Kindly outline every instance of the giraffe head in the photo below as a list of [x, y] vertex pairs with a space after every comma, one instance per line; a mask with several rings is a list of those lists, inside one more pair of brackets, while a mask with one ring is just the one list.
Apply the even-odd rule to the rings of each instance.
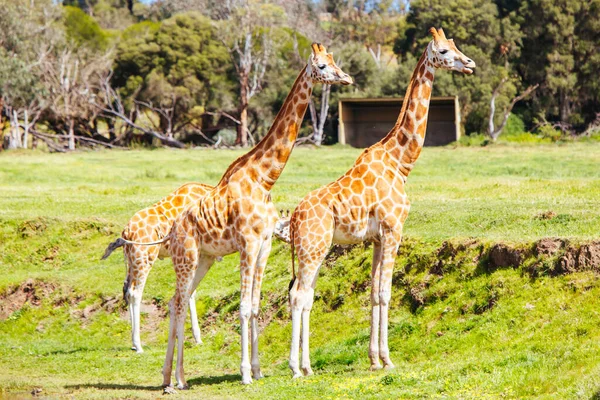
[[314, 43], [311, 45], [312, 49], [312, 53], [309, 59], [308, 64], [311, 79], [315, 82], [319, 82], [325, 84], [336, 84], [349, 85], [353, 83], [352, 78], [346, 73], [341, 70], [336, 64], [331, 53], [328, 53], [323, 45], [319, 43]]
[[453, 39], [447, 39], [444, 32], [441, 28], [437, 30], [432, 27], [429, 31], [432, 35], [433, 39], [430, 44], [428, 54], [429, 61], [437, 68], [452, 70], [468, 74], [472, 74], [475, 67], [476, 67], [475, 62], [463, 54], [456, 46]]

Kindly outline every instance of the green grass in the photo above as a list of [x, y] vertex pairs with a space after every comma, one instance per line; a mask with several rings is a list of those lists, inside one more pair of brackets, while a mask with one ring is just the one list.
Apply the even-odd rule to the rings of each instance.
[[[368, 373], [369, 277], [372, 249], [358, 246], [322, 268], [312, 320], [311, 353], [315, 377], [292, 381], [287, 366], [290, 329], [286, 292], [290, 276], [289, 248], [275, 242], [266, 275], [263, 294], [264, 331], [261, 337], [261, 361], [266, 378], [246, 388], [239, 384], [239, 328], [237, 320], [239, 289], [238, 256], [233, 255], [216, 264], [199, 287], [198, 307], [205, 344], [192, 347], [189, 328], [185, 366], [191, 390], [178, 396], [221, 398], [286, 398], [300, 395], [310, 398], [591, 398], [600, 394], [600, 285], [596, 271], [581, 271], [570, 274], [533, 276], [528, 265], [487, 271], [477, 260], [477, 253], [498, 241], [523, 246], [542, 237], [562, 237], [573, 243], [591, 241], [600, 237], [600, 199], [599, 144], [576, 143], [565, 145], [425, 148], [406, 187], [413, 206], [404, 231], [407, 238], [397, 262], [391, 311], [390, 345], [396, 370]], [[118, 235], [130, 216], [188, 180], [215, 184], [228, 164], [243, 152], [196, 150], [119, 151], [55, 155], [27, 152], [0, 153], [0, 294], [32, 277], [39, 287], [43, 281], [55, 290], [40, 298], [41, 305], [26, 304], [0, 323], [0, 395], [25, 395], [35, 387], [42, 387], [42, 395], [96, 398], [155, 398], [160, 395], [161, 370], [166, 344], [167, 319], [143, 314], [142, 338], [146, 351], [142, 356], [130, 351], [129, 324], [123, 309], [105, 309], [100, 304], [120, 294], [125, 267], [120, 254], [99, 262], [104, 247]], [[272, 194], [277, 208], [292, 208], [306, 193], [336, 178], [350, 167], [360, 150], [335, 147], [319, 149], [296, 149]], [[174, 278], [169, 260], [157, 262], [146, 287], [144, 300], [164, 307], [173, 292]], [[478, 245], [444, 260], [443, 275], [432, 273], [441, 242], [465, 243], [476, 237]], [[552, 219], [539, 218], [550, 210], [557, 215]]]

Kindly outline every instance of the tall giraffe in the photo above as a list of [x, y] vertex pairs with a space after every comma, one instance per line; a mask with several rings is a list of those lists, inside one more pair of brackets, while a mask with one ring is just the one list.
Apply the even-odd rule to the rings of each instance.
[[[184, 209], [210, 191], [214, 187], [198, 183], [187, 183], [151, 206], [141, 210], [132, 216], [122, 233], [120, 238], [109, 244], [102, 258], [104, 260], [116, 249], [123, 246], [124, 257], [128, 266], [127, 273], [123, 288], [124, 299], [128, 303], [132, 333], [132, 349], [139, 353], [143, 352], [140, 337], [140, 311], [142, 296], [148, 275], [157, 258], [168, 256], [168, 242], [162, 245], [147, 246], [131, 244], [127, 242], [143, 242], [160, 240], [168, 234], [176, 217], [182, 213]], [[201, 343], [200, 329], [198, 325], [195, 302], [195, 295], [190, 296], [190, 314], [194, 339], [197, 343]]]
[[[266, 136], [248, 153], [232, 163], [214, 189], [185, 211], [175, 221], [168, 237], [163, 240], [170, 240], [170, 251], [176, 275], [176, 292], [169, 303], [170, 315], [170, 327], [168, 345], [163, 371], [163, 385], [167, 393], [175, 391], [170, 384], [175, 345], [177, 341], [176, 381], [179, 389], [187, 388], [183, 367], [183, 330], [186, 311], [190, 297], [217, 257], [239, 252], [241, 288], [240, 317], [242, 350], [241, 367], [242, 383], [248, 384], [261, 377], [258, 355], [258, 318], [261, 282], [264, 270], [271, 247], [271, 239], [277, 217], [273, 215], [270, 191], [283, 170], [292, 150], [311, 95], [313, 84], [317, 82], [328, 84], [351, 84], [353, 80], [336, 65], [331, 54], [320, 44], [313, 43], [312, 51], [307, 64], [300, 73]], [[251, 320], [252, 364], [248, 354], [248, 326]]]
[[421, 151], [425, 137], [428, 111], [435, 70], [440, 68], [470, 74], [476, 64], [458, 50], [452, 39], [447, 40], [442, 29], [431, 28], [432, 40], [421, 57], [410, 80], [400, 114], [395, 125], [385, 138], [364, 151], [358, 158], [353, 167], [337, 180], [308, 194], [299, 204], [292, 215], [290, 225], [290, 237], [292, 245], [292, 269], [295, 249], [298, 259], [298, 270], [290, 286], [290, 304], [292, 312], [292, 338], [289, 365], [295, 377], [302, 376], [298, 363], [300, 332], [302, 324], [302, 374], [312, 375], [309, 354], [309, 321], [318, 271], [332, 243], [348, 244], [368, 241], [374, 241], [371, 296], [371, 329], [369, 353], [372, 369], [381, 369], [380, 358], [386, 368], [394, 368], [389, 356], [388, 341], [388, 309], [391, 296], [392, 272], [402, 233], [403, 225], [409, 211], [409, 202], [404, 190], [406, 179]]

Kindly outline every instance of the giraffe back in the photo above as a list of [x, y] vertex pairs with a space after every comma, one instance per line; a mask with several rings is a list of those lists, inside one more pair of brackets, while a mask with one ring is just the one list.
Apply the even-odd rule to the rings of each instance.
[[213, 187], [209, 185], [198, 183], [187, 183], [180, 187], [176, 190], [153, 205], [143, 209], [134, 214], [122, 234], [124, 239], [140, 242], [158, 240], [162, 238], [168, 234], [171, 226], [176, 217], [183, 213], [183, 211], [208, 193]]

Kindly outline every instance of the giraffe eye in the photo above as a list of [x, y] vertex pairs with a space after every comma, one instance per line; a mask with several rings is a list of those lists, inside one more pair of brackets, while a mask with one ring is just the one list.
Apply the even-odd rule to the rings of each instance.
[[322, 70], [326, 68], [326, 64], [319, 64], [318, 67], [321, 71]]
[[449, 51], [445, 49], [444, 50], [440, 50], [440, 54], [444, 55], [445, 54]]

